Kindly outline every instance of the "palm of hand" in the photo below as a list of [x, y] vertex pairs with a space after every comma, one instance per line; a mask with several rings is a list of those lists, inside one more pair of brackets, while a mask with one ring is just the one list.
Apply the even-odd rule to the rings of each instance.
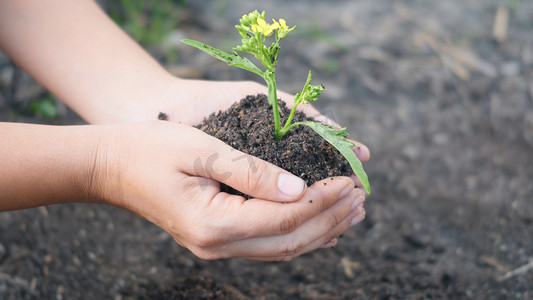
[[[180, 122], [187, 125], [195, 125], [201, 123], [205, 117], [209, 116], [213, 112], [223, 111], [229, 108], [232, 104], [249, 95], [255, 95], [259, 93], [268, 93], [267, 87], [256, 82], [248, 81], [233, 82], [196, 80], [180, 80], [177, 86], [177, 91], [173, 91], [173, 100], [160, 105], [169, 111], [164, 111], [168, 116], [170, 121]], [[283, 92], [278, 92], [278, 96], [287, 102], [288, 106], [292, 107], [291, 101], [286, 101], [293, 98], [293, 96]], [[318, 111], [309, 105], [301, 108], [307, 113], [314, 116], [319, 115]]]

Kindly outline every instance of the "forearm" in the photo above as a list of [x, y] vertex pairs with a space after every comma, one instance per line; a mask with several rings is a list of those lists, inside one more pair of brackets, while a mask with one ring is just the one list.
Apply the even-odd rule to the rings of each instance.
[[156, 106], [149, 102], [158, 101], [165, 96], [170, 82], [174, 83], [177, 79], [169, 75], [161, 66], [109, 19], [93, 0], [49, 0], [43, 1], [21, 0], [0, 0], [0, 48], [49, 90], [91, 123], [129, 122], [155, 118], [157, 115]]
[[1, 141], [0, 150], [0, 211], [20, 209], [70, 201], [100, 201], [96, 195], [91, 192], [96, 189], [90, 185], [95, 183], [91, 179], [100, 138], [100, 129], [93, 126], [53, 126], [5, 123], [0, 123], [0, 137]]

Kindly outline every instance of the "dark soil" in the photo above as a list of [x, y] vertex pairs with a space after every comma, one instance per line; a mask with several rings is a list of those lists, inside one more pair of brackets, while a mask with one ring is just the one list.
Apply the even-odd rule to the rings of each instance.
[[[377, 299], [533, 299], [533, 269], [519, 269], [533, 260], [533, 23], [533, 1], [471, 0], [426, 1], [406, 0], [358, 0], [318, 1], [314, 0], [216, 1], [188, 1], [183, 21], [172, 37], [197, 39], [226, 50], [240, 41], [233, 27], [241, 15], [254, 9], [266, 10], [268, 18], [285, 18], [289, 24], [297, 24], [293, 35], [283, 41], [277, 72], [279, 89], [293, 93], [300, 91], [308, 71], [312, 69], [314, 81], [328, 86], [315, 106], [349, 131], [352, 138], [365, 143], [371, 149], [371, 159], [364, 165], [372, 184], [372, 193], [365, 202], [366, 220], [345, 233], [335, 248], [316, 251], [285, 263], [262, 263], [231, 259], [219, 261], [202, 261], [180, 246], [165, 232], [135, 215], [113, 207], [82, 204], [58, 205], [37, 209], [0, 213], [0, 299]], [[0, 121], [82, 124], [80, 118], [62, 109], [62, 117], [52, 122], [21, 114], [16, 109], [39, 96], [42, 89], [0, 54]], [[180, 74], [215, 80], [257, 80], [254, 74], [231, 68], [190, 47], [178, 44], [179, 69], [164, 59], [163, 50], [151, 46], [150, 51], [170, 69]], [[498, 7], [507, 7], [509, 14], [507, 38], [497, 42], [491, 33]]]
[[[256, 96], [248, 96], [240, 101], [233, 104], [228, 110], [211, 114], [203, 123], [197, 126], [201, 130], [223, 141], [234, 148], [272, 163], [304, 179], [308, 186], [319, 180], [333, 176], [349, 176], [352, 172], [349, 164], [335, 148], [312, 130], [306, 126], [296, 126], [280, 141], [274, 140], [274, 119], [272, 109], [265, 94], [260, 94]], [[282, 127], [290, 113], [285, 103], [280, 101], [278, 105]], [[313, 120], [300, 112], [296, 112], [293, 119], [294, 122]], [[224, 186], [223, 191], [234, 192], [231, 188]]]

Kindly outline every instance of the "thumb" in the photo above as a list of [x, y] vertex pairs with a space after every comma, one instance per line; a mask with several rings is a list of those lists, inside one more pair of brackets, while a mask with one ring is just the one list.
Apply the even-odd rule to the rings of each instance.
[[193, 170], [196, 175], [216, 180], [252, 197], [281, 202], [298, 200], [305, 190], [306, 186], [305, 182], [300, 178], [270, 163], [256, 157], [249, 155], [225, 145], [225, 147], [221, 147], [218, 151], [194, 160], [193, 165]]

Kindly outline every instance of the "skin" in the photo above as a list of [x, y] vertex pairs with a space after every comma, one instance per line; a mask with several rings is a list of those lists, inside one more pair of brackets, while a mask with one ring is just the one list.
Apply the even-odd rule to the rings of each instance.
[[[73, 201], [110, 204], [129, 210], [153, 222], [171, 234], [176, 241], [204, 260], [237, 257], [255, 260], [288, 260], [317, 248], [334, 246], [337, 242], [336, 237], [364, 218], [364, 192], [353, 185], [359, 183], [356, 177], [337, 177], [324, 186], [320, 181], [307, 188], [300, 179], [269, 163], [243, 153], [192, 127], [211, 112], [228, 108], [236, 99], [266, 91], [266, 87], [253, 82], [221, 82], [181, 79], [172, 76], [113, 23], [93, 1], [45, 0], [0, 0], [0, 49], [91, 124], [83, 126], [58, 126], [0, 123], [2, 165], [0, 173], [0, 212]], [[220, 192], [220, 181], [256, 198], [246, 201], [241, 197]], [[357, 143], [354, 150], [362, 161], [368, 160], [370, 154], [364, 145]], [[167, 113], [170, 122], [155, 120], [160, 111]], [[318, 111], [309, 106], [302, 108], [309, 114], [318, 116]], [[282, 99], [293, 99], [290, 95], [280, 92]]]

